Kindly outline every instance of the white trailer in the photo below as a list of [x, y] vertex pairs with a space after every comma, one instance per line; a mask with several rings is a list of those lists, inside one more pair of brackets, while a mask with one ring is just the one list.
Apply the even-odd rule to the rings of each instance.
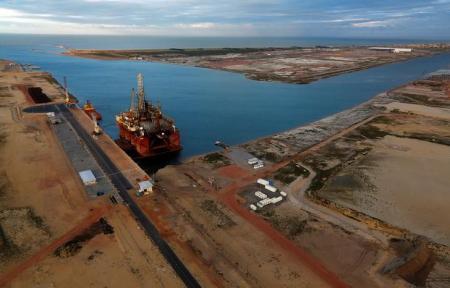
[[259, 163], [255, 165], [252, 167], [255, 169], [263, 168], [264, 166], [264, 164], [263, 163]]
[[280, 195], [279, 197], [271, 198], [271, 203], [275, 204], [283, 200], [283, 199]]
[[272, 203], [272, 200], [269, 198], [265, 198], [267, 199], [263, 199], [257, 202], [256, 205], [260, 208], [262, 208], [266, 206], [267, 205]]
[[269, 185], [265, 185], [265, 189], [272, 192], [276, 192], [277, 190], [278, 189], [273, 186]]
[[269, 181], [261, 178], [260, 178], [255, 181], [259, 184], [263, 185], [264, 186], [269, 185], [270, 183]]
[[256, 191], [255, 194], [255, 196], [261, 199], [266, 199], [267, 197], [267, 195], [266, 194], [261, 192], [262, 191]]

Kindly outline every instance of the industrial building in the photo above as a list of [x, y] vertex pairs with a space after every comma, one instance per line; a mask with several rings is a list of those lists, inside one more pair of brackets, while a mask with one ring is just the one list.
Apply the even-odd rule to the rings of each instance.
[[153, 183], [148, 180], [146, 180], [138, 183], [139, 188], [138, 193], [141, 194], [145, 194], [153, 191]]
[[84, 170], [79, 172], [80, 178], [81, 178], [84, 185], [89, 186], [87, 185], [92, 185], [96, 184], [96, 178], [91, 170]]
[[369, 50], [378, 51], [386, 51], [394, 53], [410, 53], [414, 50], [411, 48], [405, 48], [387, 47], [370, 47]]

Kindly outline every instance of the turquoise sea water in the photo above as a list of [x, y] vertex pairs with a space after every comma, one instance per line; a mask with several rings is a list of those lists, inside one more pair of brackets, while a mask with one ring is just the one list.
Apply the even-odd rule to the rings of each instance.
[[215, 150], [214, 141], [219, 139], [228, 144], [236, 144], [308, 123], [359, 104], [379, 93], [422, 76], [437, 69], [448, 67], [450, 63], [450, 54], [445, 54], [411, 60], [338, 76], [305, 85], [252, 81], [239, 74], [192, 67], [156, 63], [121, 61], [107, 61], [75, 58], [59, 55], [63, 51], [55, 45], [63, 45], [75, 48], [135, 48], [214, 47], [282, 46], [305, 45], [372, 45], [392, 42], [379, 40], [321, 39], [277, 38], [179, 38], [149, 37], [73, 37], [0, 35], [0, 58], [10, 59], [25, 64], [34, 64], [53, 74], [60, 83], [65, 75], [68, 79], [70, 91], [83, 102], [89, 98], [103, 115], [103, 126], [111, 136], [116, 137], [117, 133], [114, 123], [114, 114], [129, 108], [129, 90], [136, 85], [136, 73], [144, 73], [147, 96], [152, 100], [161, 102], [164, 113], [175, 119], [181, 131], [184, 149], [180, 156], [182, 158]]

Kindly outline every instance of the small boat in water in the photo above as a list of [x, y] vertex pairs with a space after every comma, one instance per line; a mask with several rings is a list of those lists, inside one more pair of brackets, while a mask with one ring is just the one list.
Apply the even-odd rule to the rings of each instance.
[[89, 117], [94, 119], [94, 117], [96, 121], [98, 121], [102, 120], [102, 115], [98, 112], [96, 110], [92, 104], [88, 99], [85, 104], [83, 106], [83, 110]]

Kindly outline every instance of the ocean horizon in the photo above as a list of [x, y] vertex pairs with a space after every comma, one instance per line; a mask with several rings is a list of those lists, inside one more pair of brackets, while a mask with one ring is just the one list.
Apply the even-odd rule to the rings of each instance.
[[131, 35], [57, 35], [35, 34], [0, 34], [0, 46], [27, 45], [51, 44], [56, 46], [61, 45], [69, 49], [159, 49], [182, 48], [242, 48], [247, 47], [251, 48], [272, 47], [310, 47], [319, 45], [330, 46], [352, 46], [383, 45], [405, 44], [416, 43], [434, 43], [449, 42], [450, 39], [409, 39], [387, 38], [350, 38], [328, 37], [260, 37], [256, 36], [246, 37], [230, 37], [208, 36], [197, 37], [191, 36], [153, 36]]

